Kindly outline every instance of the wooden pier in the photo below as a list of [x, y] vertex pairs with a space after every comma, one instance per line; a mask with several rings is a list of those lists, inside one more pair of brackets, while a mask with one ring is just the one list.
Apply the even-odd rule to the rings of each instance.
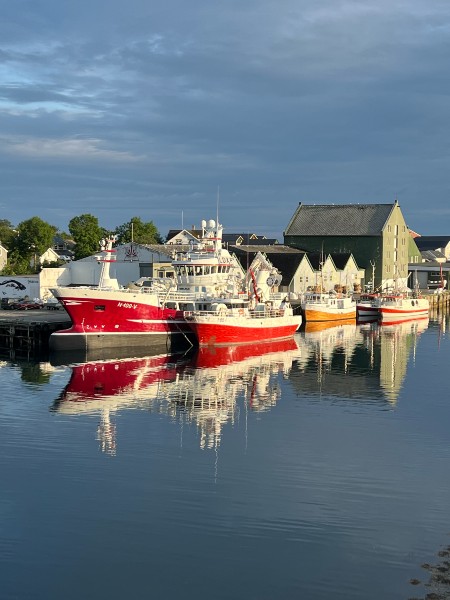
[[430, 311], [433, 311], [435, 313], [445, 313], [449, 312], [450, 308], [450, 292], [446, 291], [448, 292], [443, 292], [439, 294], [430, 294], [427, 296], [429, 300], [430, 306]]
[[42, 310], [16, 311], [10, 311], [0, 310], [0, 355], [13, 358], [20, 357], [27, 358], [48, 352], [49, 336], [55, 331], [68, 328], [71, 324], [70, 318], [65, 311], [47, 311]]

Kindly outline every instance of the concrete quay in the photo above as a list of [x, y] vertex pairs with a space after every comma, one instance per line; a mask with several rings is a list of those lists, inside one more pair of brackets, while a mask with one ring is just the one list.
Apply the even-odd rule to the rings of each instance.
[[29, 357], [47, 351], [50, 335], [55, 331], [68, 328], [71, 324], [71, 320], [65, 310], [51, 311], [42, 309], [32, 310], [0, 310], [0, 353], [4, 356], [9, 356], [13, 358], [17, 356]]

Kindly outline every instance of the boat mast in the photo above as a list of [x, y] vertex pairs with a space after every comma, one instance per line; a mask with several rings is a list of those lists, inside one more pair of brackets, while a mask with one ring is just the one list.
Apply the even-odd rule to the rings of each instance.
[[101, 269], [99, 281], [99, 287], [108, 287], [116, 289], [119, 287], [118, 282], [116, 278], [111, 278], [110, 271], [110, 264], [117, 261], [114, 256], [113, 244], [115, 240], [115, 236], [111, 235], [108, 239], [103, 238], [100, 242], [101, 251], [106, 254], [101, 258], [99, 259], [99, 263], [101, 263]]

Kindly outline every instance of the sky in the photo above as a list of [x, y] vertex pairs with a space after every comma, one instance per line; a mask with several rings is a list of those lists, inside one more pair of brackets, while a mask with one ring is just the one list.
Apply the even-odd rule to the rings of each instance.
[[250, 232], [281, 240], [298, 204], [392, 203], [398, 199], [408, 227], [424, 235], [450, 235], [450, 3], [446, 0], [230, 0], [215, 2], [203, 0], [76, 0], [0, 0], [0, 217], [15, 225], [36, 215], [65, 232], [72, 217], [88, 213], [97, 217], [101, 226], [111, 230], [136, 216], [154, 223], [164, 237], [170, 229], [187, 228], [218, 215], [225, 232]]

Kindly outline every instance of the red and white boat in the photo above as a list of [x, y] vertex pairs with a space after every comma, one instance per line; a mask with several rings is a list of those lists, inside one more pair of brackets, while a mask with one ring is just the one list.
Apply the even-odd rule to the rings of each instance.
[[380, 294], [376, 293], [362, 293], [356, 303], [357, 318], [365, 317], [369, 317], [378, 318], [379, 314], [379, 310], [381, 298]]
[[[165, 344], [193, 336], [192, 322], [188, 326], [185, 316], [204, 312], [214, 314], [223, 318], [223, 307], [231, 310], [230, 315], [240, 317], [239, 329], [243, 337], [235, 340], [240, 343], [264, 339], [287, 337], [299, 327], [299, 318], [289, 314], [289, 306], [285, 312], [271, 313], [267, 304], [261, 303], [256, 312], [252, 312], [251, 328], [242, 326], [251, 320], [242, 321], [241, 317], [250, 314], [249, 309], [248, 279], [237, 258], [222, 247], [222, 225], [212, 220], [202, 222], [202, 237], [197, 246], [191, 246], [188, 252], [179, 252], [172, 262], [176, 278], [154, 279], [143, 278], [134, 284], [122, 288], [111, 272], [111, 266], [115, 261], [112, 239], [102, 241], [103, 255], [99, 260], [103, 264], [98, 286], [57, 287], [51, 290], [53, 294], [64, 307], [72, 320], [72, 326], [68, 329], [55, 332], [50, 336], [50, 347], [52, 351], [83, 349], [118, 348], [125, 346], [144, 346]], [[258, 298], [273, 302], [281, 302], [281, 296], [273, 293], [281, 280], [277, 271], [261, 256], [251, 274], [251, 281]], [[228, 337], [221, 343], [230, 343]]]
[[259, 302], [253, 305], [248, 301], [243, 302], [232, 298], [211, 305], [210, 310], [198, 310], [186, 313], [186, 320], [194, 333], [200, 346], [214, 345], [245, 344], [253, 342], [263, 342], [269, 340], [278, 340], [292, 337], [301, 325], [302, 316], [293, 314], [293, 309], [287, 301], [282, 303], [281, 307], [275, 307], [273, 302]]
[[428, 317], [429, 311], [429, 300], [418, 293], [414, 292], [404, 292], [406, 293], [386, 294], [381, 295], [379, 310], [379, 317], [382, 322], [391, 321], [400, 321], [404, 319], [410, 320], [411, 319]]
[[65, 308], [73, 322], [69, 329], [53, 333], [50, 338], [50, 350], [68, 350], [77, 349], [92, 350], [108, 347], [121, 347], [125, 345], [145, 346], [166, 343], [190, 334], [184, 318], [184, 312], [210, 303], [214, 298], [237, 296], [245, 274], [238, 260], [222, 247], [222, 226], [211, 220], [202, 222], [202, 237], [197, 246], [191, 246], [188, 252], [177, 252], [172, 263], [176, 275], [175, 279], [144, 278], [126, 287], [120, 286], [111, 269], [115, 259], [112, 239], [102, 241], [102, 268], [99, 284], [95, 286], [58, 287], [51, 290], [53, 294]]
[[253, 289], [243, 297], [236, 296], [221, 299], [199, 307], [193, 311], [187, 311], [184, 315], [200, 346], [214, 345], [245, 344], [256, 342], [264, 342], [284, 339], [292, 337], [299, 328], [302, 321], [301, 315], [295, 315], [287, 296], [272, 293], [273, 287], [281, 282], [281, 275], [264, 255], [258, 253], [248, 271], [248, 278], [245, 284], [246, 289]]

